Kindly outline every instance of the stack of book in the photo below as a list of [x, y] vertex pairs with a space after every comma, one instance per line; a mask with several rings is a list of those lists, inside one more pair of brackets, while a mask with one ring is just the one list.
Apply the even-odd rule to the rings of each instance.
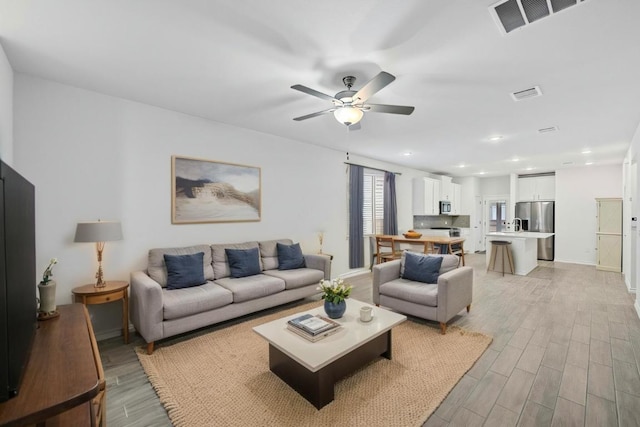
[[328, 336], [338, 331], [342, 325], [328, 318], [319, 315], [305, 314], [288, 321], [287, 328], [293, 332], [312, 342], [315, 342]]

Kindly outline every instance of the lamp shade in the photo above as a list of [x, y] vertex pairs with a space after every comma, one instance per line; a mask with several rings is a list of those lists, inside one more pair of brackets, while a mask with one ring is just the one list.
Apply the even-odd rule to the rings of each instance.
[[77, 224], [74, 242], [101, 242], [122, 240], [123, 236], [122, 237], [121, 222], [101, 221], [97, 221], [95, 222], [82, 222]]
[[334, 116], [339, 122], [348, 126], [357, 123], [362, 119], [363, 115], [363, 111], [358, 108], [350, 106], [345, 106], [339, 108], [334, 111]]

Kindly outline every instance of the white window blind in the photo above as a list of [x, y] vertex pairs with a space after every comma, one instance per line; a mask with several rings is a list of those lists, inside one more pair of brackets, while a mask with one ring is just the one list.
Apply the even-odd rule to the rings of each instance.
[[384, 210], [383, 203], [384, 197], [384, 175], [380, 172], [369, 170], [364, 170], [364, 191], [363, 220], [363, 231], [364, 235], [383, 234], [383, 228]]

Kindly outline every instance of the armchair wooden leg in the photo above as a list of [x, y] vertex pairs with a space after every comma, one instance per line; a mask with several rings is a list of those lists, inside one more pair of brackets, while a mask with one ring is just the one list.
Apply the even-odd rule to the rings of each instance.
[[441, 334], [444, 335], [446, 334], [447, 324], [442, 322], [440, 322]]
[[467, 305], [466, 308], [467, 312], [471, 311], [470, 310], [471, 304]]
[[153, 353], [154, 349], [154, 342], [149, 342], [151, 343], [147, 343], [147, 354], [150, 355]]

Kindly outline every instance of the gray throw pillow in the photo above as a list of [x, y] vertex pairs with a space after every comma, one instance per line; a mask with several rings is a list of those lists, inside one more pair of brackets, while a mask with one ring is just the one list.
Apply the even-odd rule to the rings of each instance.
[[261, 273], [259, 248], [255, 247], [256, 248], [244, 249], [224, 249], [229, 263], [230, 272], [231, 277], [238, 278], [255, 275]]
[[405, 266], [402, 278], [409, 280], [417, 281], [431, 284], [435, 284], [438, 280], [440, 267], [442, 263], [442, 257], [431, 256], [409, 252], [405, 252]]
[[203, 271], [203, 262], [204, 252], [199, 252], [195, 254], [179, 255], [174, 255], [164, 254], [164, 258], [167, 271], [167, 289], [171, 290], [197, 286], [205, 283], [205, 279]]

